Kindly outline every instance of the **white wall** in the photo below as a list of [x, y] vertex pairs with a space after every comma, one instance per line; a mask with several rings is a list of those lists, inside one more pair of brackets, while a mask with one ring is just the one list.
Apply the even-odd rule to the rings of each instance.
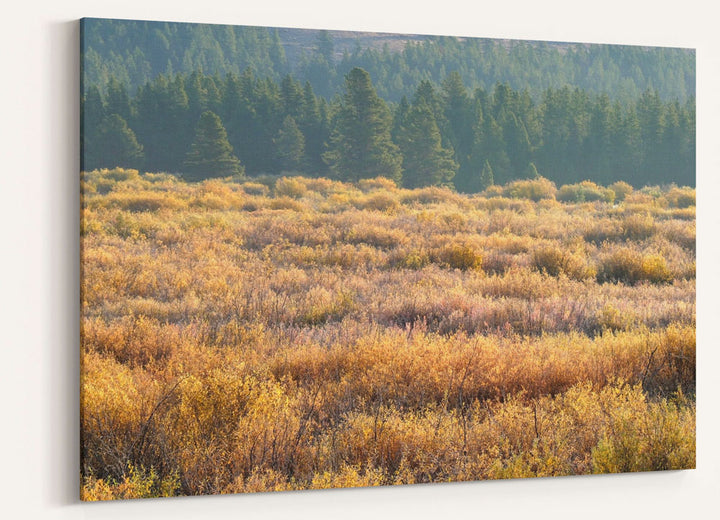
[[[718, 518], [713, 508], [720, 493], [718, 335], [715, 325], [720, 305], [717, 299], [720, 219], [717, 151], [720, 89], [720, 42], [713, 3], [699, 0], [604, 0], [593, 5], [575, 0], [518, 0], [481, 7], [477, 1], [369, 0], [358, 2], [268, 0], [251, 2], [224, 0], [21, 1], [5, 2], [2, 23], [0, 174], [1, 239], [0, 329], [2, 336], [0, 435], [0, 516], [7, 518], [403, 518], [472, 517], [535, 518]], [[461, 35], [696, 47], [698, 51], [698, 436], [698, 469], [684, 472], [417, 486], [364, 490], [344, 490], [88, 504], [78, 504], [78, 262], [77, 19], [85, 16]]]

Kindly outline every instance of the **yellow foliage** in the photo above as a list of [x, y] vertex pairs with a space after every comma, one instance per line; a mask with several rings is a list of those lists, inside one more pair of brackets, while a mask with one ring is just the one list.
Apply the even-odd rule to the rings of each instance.
[[[282, 178], [240, 183], [227, 179], [188, 184], [168, 175], [115, 169], [83, 173], [82, 250], [82, 499], [87, 500], [419, 483], [694, 467], [695, 459], [695, 222], [687, 188], [632, 191], [617, 182], [612, 191], [624, 204], [564, 204], [554, 200], [554, 187], [541, 180], [522, 181], [470, 197], [439, 186], [406, 191], [386, 179], [367, 179], [355, 185], [326, 179]], [[572, 189], [594, 190], [609, 201], [603, 187], [581, 183]]]

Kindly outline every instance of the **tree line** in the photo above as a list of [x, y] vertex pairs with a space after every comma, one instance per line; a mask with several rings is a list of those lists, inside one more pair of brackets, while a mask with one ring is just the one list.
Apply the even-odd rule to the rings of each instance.
[[187, 74], [199, 69], [210, 75], [233, 73], [239, 76], [247, 67], [278, 82], [288, 73], [303, 83], [308, 80], [316, 93], [328, 99], [343, 92], [345, 76], [356, 66], [370, 72], [378, 94], [385, 100], [397, 102], [423, 79], [438, 84], [452, 71], [457, 71], [469, 89], [482, 88], [490, 91], [497, 82], [518, 90], [527, 89], [536, 102], [547, 88], [576, 87], [595, 93], [604, 93], [623, 102], [632, 101], [649, 88], [655, 89], [663, 100], [674, 99], [685, 100], [695, 93], [695, 53], [689, 49], [428, 36], [408, 36], [406, 44], [391, 48], [380, 45], [381, 37], [358, 32], [354, 44], [351, 35], [331, 31], [123, 20], [84, 19], [81, 25], [83, 71], [86, 85], [104, 85], [113, 76], [134, 90], [159, 75]]
[[390, 104], [379, 95], [368, 71], [354, 67], [344, 78], [343, 93], [329, 101], [316, 93], [310, 81], [301, 82], [288, 73], [280, 81], [256, 76], [249, 68], [240, 74], [210, 75], [197, 71], [187, 74], [161, 75], [139, 87], [133, 96], [125, 83], [111, 76], [103, 86], [90, 85], [82, 98], [82, 169], [120, 166], [178, 173], [193, 181], [213, 176], [298, 173], [351, 180], [382, 175], [408, 186], [451, 185], [462, 191], [475, 192], [492, 184], [541, 175], [561, 184], [590, 180], [606, 185], [621, 179], [635, 185], [674, 183], [693, 186], [695, 182], [695, 101], [664, 101], [657, 91], [648, 89], [628, 104], [574, 87], [547, 88], [536, 102], [526, 89], [517, 90], [501, 82], [488, 91], [480, 87], [470, 91], [457, 71], [447, 74], [439, 84], [421, 79], [410, 96]]

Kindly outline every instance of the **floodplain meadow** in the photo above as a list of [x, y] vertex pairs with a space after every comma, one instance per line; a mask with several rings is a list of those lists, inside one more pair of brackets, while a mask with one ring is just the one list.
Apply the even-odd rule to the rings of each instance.
[[695, 464], [695, 190], [676, 186], [634, 189], [624, 182], [605, 187], [588, 182], [558, 187], [546, 179], [517, 181], [468, 196], [442, 187], [403, 189], [384, 177], [349, 184], [322, 178], [286, 177], [185, 182], [173, 176], [113, 168], [83, 174], [82, 246], [81, 445], [82, 497], [88, 500], [399, 484], [692, 468]]

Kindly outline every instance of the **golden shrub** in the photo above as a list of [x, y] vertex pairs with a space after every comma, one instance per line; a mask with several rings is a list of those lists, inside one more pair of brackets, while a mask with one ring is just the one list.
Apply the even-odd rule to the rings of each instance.
[[386, 192], [381, 191], [372, 193], [358, 200], [357, 205], [360, 209], [365, 209], [378, 211], [391, 212], [397, 211], [400, 207], [400, 203], [394, 195]]
[[455, 269], [470, 270], [468, 269], [476, 270], [481, 269], [483, 258], [482, 253], [472, 246], [467, 244], [459, 243], [450, 243], [434, 249], [430, 251], [430, 257], [433, 262]]
[[546, 273], [551, 276], [558, 276], [562, 273], [572, 278], [580, 280], [594, 277], [595, 273], [593, 269], [587, 265], [586, 259], [579, 252], [572, 252], [553, 245], [547, 245], [534, 250], [532, 256], [532, 262], [534, 267], [540, 271]]
[[695, 206], [696, 202], [696, 190], [685, 186], [684, 188], [672, 187], [664, 196], [670, 206], [676, 208], [689, 208]]
[[612, 189], [604, 188], [591, 181], [583, 181], [576, 184], [563, 185], [557, 192], [557, 199], [563, 202], [585, 202], [602, 201], [612, 203], [615, 197], [615, 193]]
[[622, 181], [616, 181], [607, 187], [614, 192], [616, 201], [621, 202], [625, 200], [628, 195], [632, 193], [634, 189], [629, 183]]
[[513, 181], [505, 186], [503, 192], [506, 197], [517, 198], [525, 198], [536, 202], [545, 199], [551, 199], [555, 198], [557, 191], [555, 184], [546, 178], [541, 177], [536, 179], [521, 180]]
[[307, 188], [301, 180], [293, 177], [282, 177], [275, 182], [275, 194], [280, 197], [299, 198], [303, 197], [307, 192]]
[[367, 192], [377, 190], [381, 190], [394, 191], [398, 188], [396, 182], [390, 179], [383, 177], [378, 177], [371, 179], [362, 179], [358, 182], [358, 186], [362, 191]]

